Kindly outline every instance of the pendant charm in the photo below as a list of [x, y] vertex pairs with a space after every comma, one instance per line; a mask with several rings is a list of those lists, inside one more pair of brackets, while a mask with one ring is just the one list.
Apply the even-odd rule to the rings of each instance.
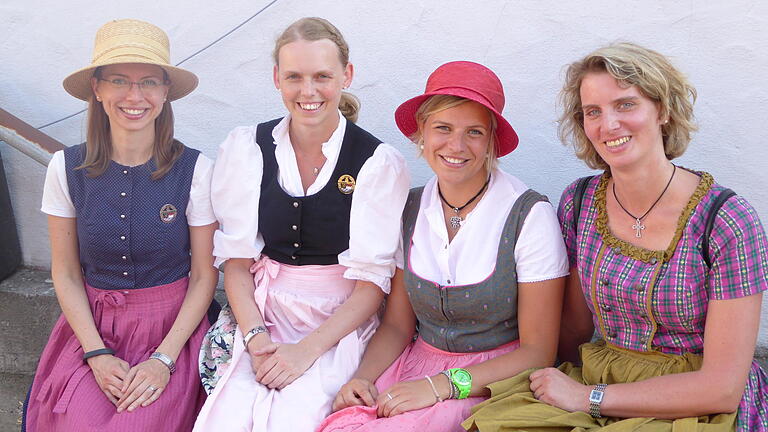
[[645, 228], [640, 219], [636, 219], [636, 223], [632, 225], [632, 229], [636, 230], [636, 238], [641, 238], [641, 230], [644, 230]]
[[458, 230], [461, 226], [461, 221], [463, 220], [460, 216], [456, 215], [457, 216], [451, 216], [449, 220], [450, 224], [453, 229]]

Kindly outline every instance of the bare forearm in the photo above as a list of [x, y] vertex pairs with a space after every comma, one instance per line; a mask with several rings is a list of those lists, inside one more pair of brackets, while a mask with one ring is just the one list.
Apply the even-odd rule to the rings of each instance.
[[412, 341], [414, 331], [408, 332], [396, 326], [383, 323], [377, 330], [367, 347], [359, 367], [353, 377], [367, 380], [373, 382], [385, 371], [404, 350], [408, 344]]
[[[686, 373], [666, 375], [634, 383], [616, 384], [607, 386], [601, 408], [601, 413], [606, 416], [619, 417], [653, 417], [667, 419], [672, 419], [727, 412], [734, 412], [737, 408], [745, 386], [735, 386], [727, 382], [729, 378], [708, 375], [699, 371]], [[588, 396], [585, 394], [585, 405]]]
[[207, 274], [197, 277], [190, 278], [189, 286], [181, 307], [173, 325], [157, 349], [160, 352], [170, 356], [175, 361], [184, 345], [197, 327], [205, 315], [213, 297], [216, 281], [215, 269]]
[[522, 345], [513, 351], [478, 364], [465, 368], [472, 374], [472, 389], [470, 394], [474, 396], [479, 395], [487, 395], [488, 393], [486, 386], [494, 382], [509, 378], [516, 375], [521, 372], [531, 368], [536, 368], [552, 366], [554, 362], [554, 350], [548, 347], [532, 345]]
[[249, 270], [252, 260], [236, 259], [230, 259], [225, 263], [224, 282], [224, 286], [228, 302], [232, 310], [238, 324], [243, 331], [247, 331], [257, 326], [264, 326], [263, 316], [256, 303], [253, 295], [255, 288], [253, 277]]
[[96, 327], [82, 279], [78, 277], [72, 277], [56, 275], [54, 271], [54, 285], [58, 300], [63, 313], [68, 323], [73, 330], [77, 338], [85, 352], [105, 348], [105, 345]]
[[357, 328], [378, 310], [383, 300], [383, 292], [375, 285], [369, 282], [358, 280], [352, 294], [324, 323], [303, 339], [300, 343], [313, 354], [316, 358], [338, 343], [342, 338]]

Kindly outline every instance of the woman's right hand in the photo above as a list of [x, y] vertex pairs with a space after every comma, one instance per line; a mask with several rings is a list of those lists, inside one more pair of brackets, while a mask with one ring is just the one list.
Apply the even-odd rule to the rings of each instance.
[[363, 405], [370, 407], [374, 406], [378, 394], [378, 390], [372, 382], [366, 379], [360, 378], [353, 378], [340, 389], [333, 402], [332, 409], [333, 412], [352, 406]]
[[270, 355], [269, 353], [261, 354], [258, 352], [264, 347], [273, 343], [268, 333], [260, 333], [250, 339], [248, 344], [245, 348], [250, 357], [252, 370], [254, 374], [257, 374], [260, 366]]
[[130, 369], [129, 364], [125, 361], [112, 355], [105, 354], [89, 358], [87, 362], [93, 373], [98, 386], [109, 400], [116, 406], [118, 405], [118, 399], [122, 398], [123, 394], [121, 391], [125, 379]]

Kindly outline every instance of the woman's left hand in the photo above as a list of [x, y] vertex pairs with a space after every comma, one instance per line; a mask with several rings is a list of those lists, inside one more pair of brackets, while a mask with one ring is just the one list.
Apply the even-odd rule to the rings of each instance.
[[298, 344], [280, 343], [272, 343], [253, 352], [255, 356], [268, 354], [269, 355], [260, 365], [256, 374], [256, 380], [262, 384], [272, 389], [282, 389], [293, 382], [299, 377], [313, 364], [316, 359]]
[[559, 370], [551, 367], [534, 371], [529, 378], [531, 383], [530, 388], [536, 399], [551, 405], [570, 412], [580, 411], [589, 412], [589, 403], [588, 399], [591, 388], [577, 382]]
[[145, 407], [149, 405], [158, 399], [169, 382], [170, 376], [170, 370], [160, 361], [153, 359], [148, 359], [138, 364], [130, 369], [124, 381], [124, 385], [122, 389], [123, 396], [118, 402], [117, 412], [121, 412], [125, 410], [131, 412], [140, 406]]
[[420, 380], [399, 382], [386, 390], [379, 393], [377, 400], [377, 412], [379, 417], [391, 417], [406, 412], [427, 407], [434, 405], [437, 401], [429, 383], [425, 378]]

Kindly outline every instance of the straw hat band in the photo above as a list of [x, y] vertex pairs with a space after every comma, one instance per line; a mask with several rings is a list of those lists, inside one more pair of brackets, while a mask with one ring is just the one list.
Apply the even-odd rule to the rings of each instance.
[[[164, 63], [169, 63], [169, 58], [167, 50], [160, 46], [153, 46], [138, 42], [129, 42], [115, 46], [111, 46], [106, 49], [94, 54], [92, 62], [94, 64], [100, 63], [104, 57], [118, 57], [127, 55], [148, 58], [146, 59], [157, 61]], [[136, 48], [147, 51], [149, 53], [144, 53], [135, 49]], [[148, 54], [153, 54], [153, 56], [146, 55]]]

